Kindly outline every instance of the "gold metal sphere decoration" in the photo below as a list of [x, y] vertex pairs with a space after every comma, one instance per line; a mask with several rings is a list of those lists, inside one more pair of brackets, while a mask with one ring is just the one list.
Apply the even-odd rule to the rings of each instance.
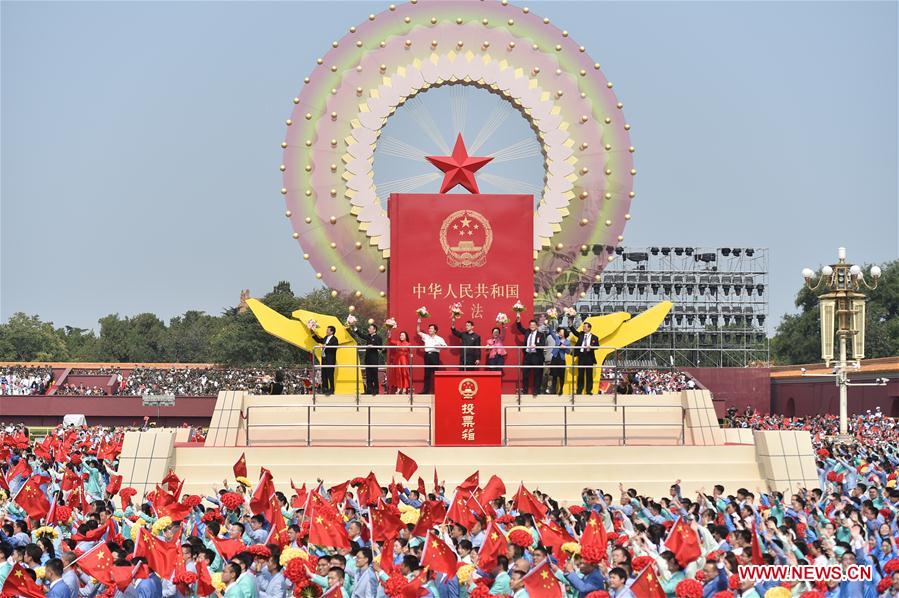
[[308, 216], [304, 218], [305, 223], [307, 224], [311, 224], [312, 220], [310, 216], [309, 218]]
[[612, 221], [607, 219], [605, 222], [605, 224], [607, 227], [612, 225]]
[[298, 104], [300, 100], [298, 99], [300, 98], [296, 97], [293, 99], [293, 103], [296, 104]]
[[290, 210], [286, 210], [285, 213], [285, 217], [289, 217], [288, 218], [292, 216], [292, 211]]
[[636, 193], [634, 191], [630, 191], [632, 192], [629, 192], [629, 198], [633, 199], [635, 197]]
[[331, 272], [336, 272], [337, 270], [336, 266], [333, 265], [329, 268]]
[[337, 247], [337, 246], [336, 242], [332, 242], [331, 241], [330, 246], [332, 249], [336, 249]]
[[330, 294], [332, 298], [333, 297], [337, 297], [338, 294], [336, 290], [331, 290]]
[[280, 191], [282, 195], [286, 195], [287, 193], [287, 189], [282, 187]]
[[304, 253], [303, 255], [303, 259], [306, 260], [308, 260], [310, 256], [309, 255], [308, 253]]
[[625, 220], [630, 220], [631, 218], [631, 214], [628, 213], [624, 215]]
[[288, 146], [287, 142], [286, 141], [281, 143], [281, 147], [286, 149]]
[[330, 215], [329, 220], [331, 224], [335, 224], [337, 220], [336, 216], [331, 216]]
[[382, 264], [383, 265], [379, 265], [378, 270], [383, 273], [384, 272], [386, 271], [386, 267]]
[[299, 238], [299, 234], [295, 232], [292, 235], [292, 236], [294, 239], [298, 239]]
[[363, 246], [361, 242], [357, 241], [356, 241], [354, 245], [357, 250], [363, 249], [362, 248]]

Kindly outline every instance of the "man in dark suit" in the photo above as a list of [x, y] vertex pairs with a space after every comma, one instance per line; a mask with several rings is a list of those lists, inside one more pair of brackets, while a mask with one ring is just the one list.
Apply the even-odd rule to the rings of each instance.
[[524, 367], [522, 374], [522, 393], [527, 394], [529, 387], [529, 378], [532, 379], [532, 395], [535, 396], [540, 393], [543, 386], [544, 353], [546, 342], [546, 333], [539, 330], [537, 320], [530, 320], [528, 329], [525, 329], [521, 323], [520, 311], [516, 316], [516, 326], [519, 332], [524, 335], [525, 346], [522, 363]]
[[451, 323], [451, 330], [453, 335], [460, 339], [461, 343], [460, 369], [465, 370], [475, 369], [480, 364], [481, 348], [481, 336], [474, 331], [474, 323], [470, 320], [466, 321], [464, 333], [459, 331], [455, 328], [456, 317], [454, 316]]
[[326, 395], [333, 395], [335, 388], [334, 380], [335, 376], [336, 356], [339, 343], [336, 337], [336, 328], [333, 326], [327, 326], [325, 338], [320, 337], [313, 331], [312, 336], [315, 341], [324, 346], [321, 350], [322, 382], [322, 392]]
[[572, 346], [572, 356], [578, 360], [577, 367], [577, 383], [576, 390], [577, 394], [584, 394], [591, 395], [593, 391], [593, 368], [596, 364], [595, 351], [599, 344], [597, 337], [591, 333], [592, 328], [591, 324], [585, 322], [583, 325], [583, 331], [579, 332], [574, 326], [570, 326], [570, 331], [577, 339], [576, 343]]
[[354, 327], [353, 332], [366, 346], [364, 353], [365, 375], [364, 384], [366, 393], [373, 396], [377, 395], [379, 391], [378, 371], [380, 362], [381, 347], [383, 344], [383, 340], [377, 333], [377, 327], [373, 324], [368, 324], [367, 332], [361, 331]]

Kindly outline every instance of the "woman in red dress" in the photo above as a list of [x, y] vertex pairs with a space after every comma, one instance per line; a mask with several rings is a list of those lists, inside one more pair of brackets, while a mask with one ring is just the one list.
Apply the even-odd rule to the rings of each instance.
[[388, 344], [396, 348], [390, 350], [392, 357], [395, 386], [398, 393], [403, 394], [408, 393], [411, 386], [409, 367], [410, 361], [410, 344], [408, 333], [404, 331], [399, 333], [399, 340], [395, 340], [391, 339], [392, 329], [388, 329], [387, 334]]

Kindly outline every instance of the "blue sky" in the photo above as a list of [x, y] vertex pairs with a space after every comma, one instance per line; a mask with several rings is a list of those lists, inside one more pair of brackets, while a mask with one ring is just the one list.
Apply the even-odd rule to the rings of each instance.
[[[241, 287], [260, 295], [285, 278], [300, 292], [318, 284], [291, 237], [280, 193], [280, 146], [293, 98], [316, 58], [350, 27], [387, 3], [335, 2], [3, 2], [2, 11], [0, 239], [0, 318], [22, 310], [62, 324], [91, 327], [106, 313], [134, 314], [149, 310], [167, 318], [193, 308], [215, 313], [237, 302]], [[563, 27], [600, 62], [624, 105], [637, 153], [637, 193], [625, 245], [758, 246], [771, 248], [771, 320], [790, 310], [802, 268], [835, 258], [837, 245], [848, 246], [850, 260], [881, 262], [899, 256], [897, 181], [897, 10], [896, 2], [529, 2], [531, 9]]]

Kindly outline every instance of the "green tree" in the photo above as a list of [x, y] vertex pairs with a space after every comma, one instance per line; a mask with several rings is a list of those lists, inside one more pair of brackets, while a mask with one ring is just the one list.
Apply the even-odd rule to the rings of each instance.
[[[771, 349], [774, 362], [780, 364], [793, 364], [814, 363], [820, 361], [820, 319], [817, 294], [823, 291], [812, 292], [804, 285], [797, 294], [795, 304], [800, 313], [785, 315], [776, 330], [771, 342]], [[866, 358], [886, 357], [899, 355], [899, 260], [885, 264], [882, 268], [882, 276], [877, 289], [868, 293], [866, 309], [866, 331], [865, 348]]]
[[222, 328], [224, 323], [223, 317], [212, 316], [198, 310], [189, 310], [183, 315], [172, 318], [169, 324], [165, 341], [165, 354], [171, 361], [186, 363], [203, 363], [212, 360], [212, 354], [210, 345], [213, 338]]
[[92, 330], [68, 326], [64, 326], [56, 331], [57, 336], [61, 338], [66, 345], [70, 360], [75, 361], [95, 361], [100, 359], [100, 341]]
[[0, 324], [0, 359], [12, 361], [63, 361], [68, 359], [69, 355], [65, 342], [59, 337], [50, 322], [42, 322], [37, 315], [30, 316], [22, 312], [17, 312], [12, 315], [6, 324]]

